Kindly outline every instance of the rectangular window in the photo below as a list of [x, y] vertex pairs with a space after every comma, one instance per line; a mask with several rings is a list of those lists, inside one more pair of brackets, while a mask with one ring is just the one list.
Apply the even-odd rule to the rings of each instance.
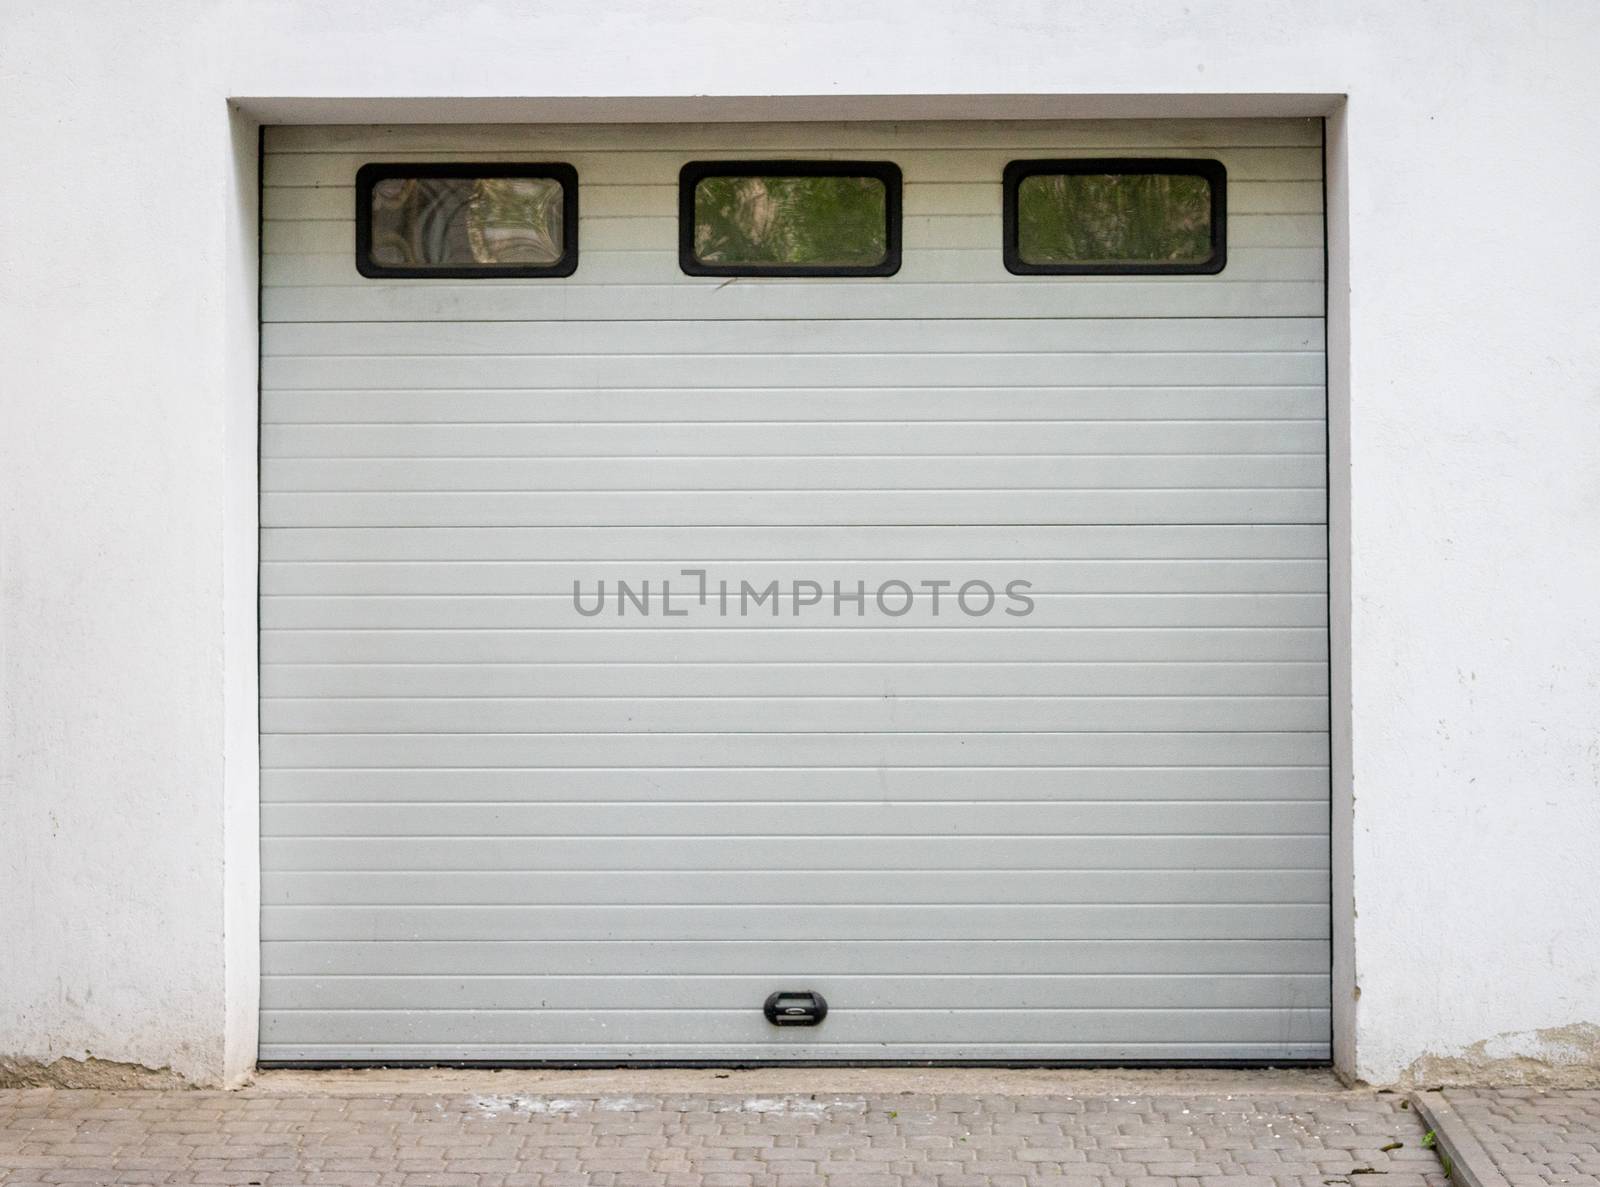
[[578, 204], [576, 171], [566, 164], [368, 164], [358, 171], [356, 181], [357, 270], [364, 276], [376, 278], [454, 278], [555, 277], [571, 275], [577, 267]]
[[690, 162], [680, 173], [679, 216], [680, 265], [686, 274], [712, 276], [889, 276], [900, 266], [901, 171], [890, 162], [762, 161]]
[[1004, 169], [1004, 258], [1007, 269], [1014, 274], [1212, 274], [1222, 271], [1226, 261], [1225, 168], [1215, 160], [1133, 158], [1013, 161]]

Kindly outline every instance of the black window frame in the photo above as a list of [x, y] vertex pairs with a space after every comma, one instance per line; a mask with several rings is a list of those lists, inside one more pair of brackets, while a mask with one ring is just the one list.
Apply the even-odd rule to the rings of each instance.
[[[479, 163], [381, 162], [365, 164], [357, 171], [355, 186], [356, 220], [356, 268], [363, 277], [378, 279], [501, 279], [555, 278], [573, 275], [578, 265], [578, 173], [572, 165], [564, 163], [483, 162]], [[378, 182], [391, 179], [434, 178], [496, 178], [501, 177], [536, 178], [557, 181], [563, 192], [562, 232], [564, 253], [556, 262], [546, 265], [507, 264], [437, 267], [392, 266], [375, 263], [371, 257], [372, 235], [372, 192]]]
[[[1214, 275], [1224, 270], [1227, 260], [1226, 167], [1216, 159], [1139, 157], [1127, 158], [1024, 159], [1008, 162], [1003, 173], [1003, 256], [1006, 269], [1015, 275]], [[1018, 198], [1021, 181], [1040, 174], [1171, 174], [1202, 177], [1208, 181], [1211, 195], [1211, 257], [1201, 262], [1052, 263], [1043, 264], [1024, 261], [1019, 250]]]
[[[902, 254], [902, 170], [892, 161], [818, 160], [697, 160], [686, 163], [679, 172], [679, 262], [682, 273], [693, 276], [724, 277], [882, 277], [895, 275], [900, 269]], [[695, 255], [695, 193], [698, 183], [706, 178], [741, 176], [808, 177], [871, 177], [884, 183], [886, 194], [886, 231], [884, 260], [872, 265], [734, 264], [705, 263]]]

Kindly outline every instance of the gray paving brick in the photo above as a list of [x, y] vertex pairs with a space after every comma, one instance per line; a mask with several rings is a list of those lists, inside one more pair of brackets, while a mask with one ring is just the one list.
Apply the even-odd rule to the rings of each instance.
[[1600, 1183], [1600, 1090], [1548, 1090], [1534, 1088], [1448, 1089], [1444, 1097], [1512, 1187], [1597, 1187]]
[[[1422, 1147], [1418, 1121], [1392, 1097], [1359, 1093], [1299, 1094], [1280, 1098], [901, 1095], [885, 1097], [801, 1096], [756, 1099], [733, 1096], [554, 1098], [521, 1095], [401, 1094], [282, 1095], [264, 1091], [165, 1093], [30, 1090], [0, 1091], [0, 1183], [224, 1183], [287, 1187], [334, 1183], [349, 1187], [1280, 1187], [1319, 1187], [1365, 1164], [1385, 1172], [1383, 1180], [1348, 1180], [1348, 1187], [1448, 1187], [1437, 1163]], [[1579, 1105], [1528, 1094], [1484, 1100], [1482, 1110], [1502, 1156], [1533, 1176], [1523, 1186], [1600, 1187], [1590, 1110], [1600, 1110], [1600, 1096]]]

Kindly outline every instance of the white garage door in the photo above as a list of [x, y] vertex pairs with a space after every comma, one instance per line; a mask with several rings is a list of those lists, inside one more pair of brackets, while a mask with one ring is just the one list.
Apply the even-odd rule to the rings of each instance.
[[[1322, 131], [1315, 121], [550, 128], [283, 128], [265, 139], [261, 597], [264, 1061], [1319, 1060], [1330, 1055]], [[892, 276], [687, 276], [679, 265], [679, 170], [691, 161], [802, 159], [890, 162], [904, 174], [901, 263]], [[1010, 161], [1179, 157], [1225, 168], [1226, 266], [1214, 274], [1018, 275], [1005, 266], [1002, 178]], [[577, 268], [564, 276], [421, 279], [357, 273], [355, 176], [364, 164], [556, 162], [576, 170]], [[831, 1009], [819, 1026], [773, 1025], [762, 1008], [775, 991], [821, 994]]]

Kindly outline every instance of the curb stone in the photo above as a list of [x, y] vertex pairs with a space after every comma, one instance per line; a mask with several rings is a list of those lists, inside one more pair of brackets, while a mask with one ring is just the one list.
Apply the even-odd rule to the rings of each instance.
[[1487, 1151], [1473, 1133], [1468, 1123], [1449, 1103], [1440, 1092], [1413, 1092], [1409, 1097], [1413, 1107], [1426, 1125], [1435, 1135], [1436, 1148], [1457, 1187], [1511, 1187], [1509, 1181], [1500, 1171]]

